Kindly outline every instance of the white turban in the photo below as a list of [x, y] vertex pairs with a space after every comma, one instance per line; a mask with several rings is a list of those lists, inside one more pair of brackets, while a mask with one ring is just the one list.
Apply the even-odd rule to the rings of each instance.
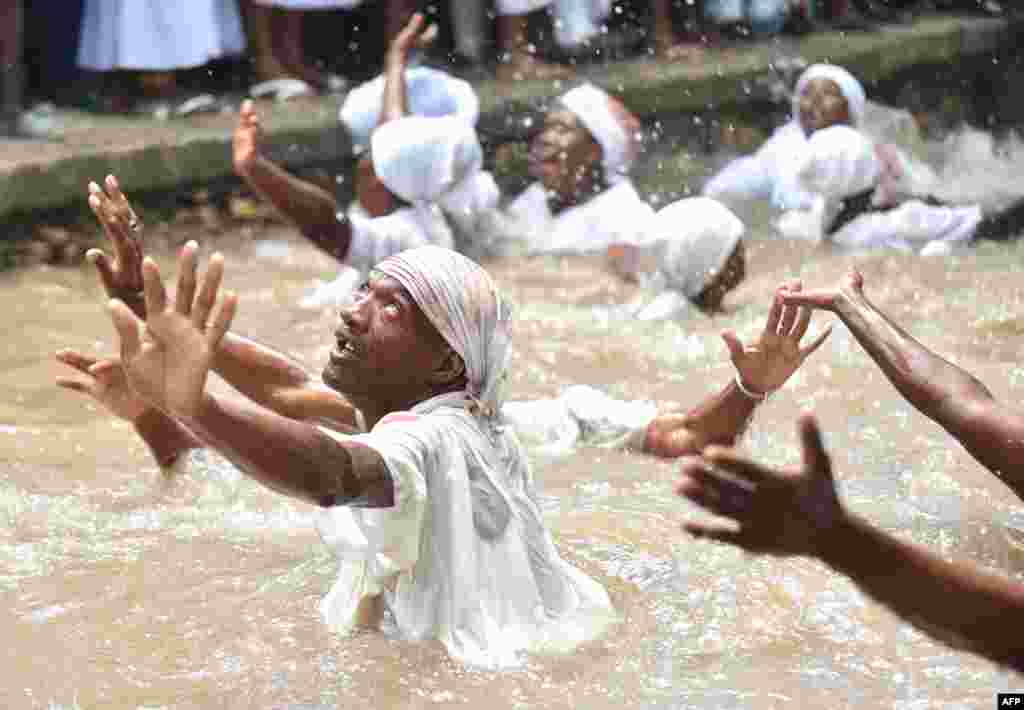
[[799, 100], [809, 82], [815, 79], [827, 79], [833, 81], [838, 86], [848, 105], [852, 126], [858, 126], [862, 124], [866, 108], [866, 97], [864, 89], [860, 82], [849, 72], [844, 68], [830, 64], [813, 64], [805, 70], [797, 82], [793, 95], [793, 113], [796, 117], [799, 113]]
[[371, 157], [376, 175], [391, 192], [410, 203], [434, 202], [464, 181], [480, 172], [483, 159], [482, 150], [473, 127], [461, 119], [454, 117], [431, 118], [418, 116], [406, 116], [386, 123], [374, 130], [371, 142]]
[[732, 255], [745, 232], [745, 225], [735, 214], [717, 200], [705, 196], [681, 199], [666, 206], [657, 212], [652, 221], [648, 238], [660, 245], [660, 268], [667, 286], [680, 291], [691, 300], [699, 295]]
[[481, 412], [493, 415], [499, 413], [503, 400], [502, 388], [511, 345], [511, 309], [485, 269], [468, 258], [456, 252], [436, 246], [424, 246], [402, 252], [379, 263], [375, 269], [399, 281], [409, 293], [431, 323], [465, 363], [467, 379], [466, 393], [470, 400], [482, 405]]
[[[479, 101], [473, 86], [464, 80], [455, 78], [442, 71], [422, 66], [406, 69], [405, 78], [409, 114], [436, 117], [451, 115], [461, 117], [468, 125], [475, 125], [479, 115]], [[369, 144], [371, 134], [378, 123], [382, 104], [385, 80], [382, 75], [355, 88], [348, 93], [341, 108], [339, 117], [351, 136], [354, 147], [359, 152]]]
[[618, 182], [627, 175], [639, 151], [640, 144], [639, 137], [640, 125], [638, 119], [619, 101], [592, 84], [586, 83], [567, 92], [559, 100], [561, 104], [574, 113], [601, 147], [605, 176], [609, 183]]
[[837, 125], [815, 132], [809, 139], [805, 159], [798, 172], [801, 183], [811, 192], [819, 194], [834, 202], [863, 192], [876, 186], [881, 176], [881, 163], [877, 156], [873, 141], [856, 129], [843, 125]]

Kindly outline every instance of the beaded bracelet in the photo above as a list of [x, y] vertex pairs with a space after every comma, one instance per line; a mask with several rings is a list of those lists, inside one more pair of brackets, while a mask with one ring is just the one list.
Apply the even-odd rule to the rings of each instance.
[[750, 399], [760, 402], [766, 401], [770, 393], [769, 392], [761, 393], [757, 393], [747, 388], [743, 383], [739, 374], [737, 373], [734, 379], [736, 385], [740, 392]]

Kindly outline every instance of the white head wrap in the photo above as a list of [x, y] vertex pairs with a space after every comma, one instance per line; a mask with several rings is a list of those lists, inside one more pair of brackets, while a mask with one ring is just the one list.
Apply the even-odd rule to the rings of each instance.
[[424, 246], [402, 252], [379, 263], [376, 269], [398, 281], [409, 293], [431, 323], [465, 363], [467, 379], [466, 394], [484, 414], [499, 414], [503, 399], [502, 387], [511, 344], [511, 309], [485, 269], [455, 251], [433, 246]]
[[827, 200], [836, 201], [863, 192], [876, 186], [881, 176], [881, 163], [877, 156], [874, 143], [860, 131], [845, 125], [837, 125], [815, 132], [809, 139], [805, 160], [798, 172], [801, 183], [810, 191], [824, 196]]
[[745, 232], [745, 225], [734, 213], [717, 200], [706, 197], [694, 197], [679, 200], [666, 206], [657, 212], [652, 221], [649, 238], [661, 244], [660, 267], [667, 286], [682, 292], [689, 299], [696, 299], [731, 256]]
[[371, 156], [375, 173], [384, 185], [394, 194], [411, 203], [435, 201], [467, 179], [479, 173], [483, 159], [482, 150], [473, 127], [461, 119], [454, 117], [431, 118], [418, 116], [407, 116], [386, 123], [374, 130], [371, 141]]
[[809, 82], [815, 79], [828, 79], [836, 83], [848, 104], [851, 122], [854, 127], [862, 125], [866, 108], [866, 96], [863, 86], [852, 74], [845, 69], [836, 65], [828, 64], [814, 64], [807, 68], [798, 80], [793, 93], [793, 116], [797, 116], [799, 112], [799, 100]]
[[601, 147], [605, 176], [609, 183], [619, 182], [627, 175], [639, 151], [639, 121], [621, 102], [592, 84], [586, 83], [567, 92], [559, 100], [561, 104], [574, 113]]
[[[469, 125], [475, 125], [479, 115], [479, 100], [472, 85], [463, 80], [455, 78], [442, 71], [422, 66], [406, 69], [405, 79], [409, 114], [436, 117], [452, 115], [460, 117]], [[355, 88], [348, 93], [340, 110], [339, 118], [349, 132], [354, 147], [358, 153], [369, 145], [371, 135], [378, 122], [383, 99], [384, 77], [380, 76]]]

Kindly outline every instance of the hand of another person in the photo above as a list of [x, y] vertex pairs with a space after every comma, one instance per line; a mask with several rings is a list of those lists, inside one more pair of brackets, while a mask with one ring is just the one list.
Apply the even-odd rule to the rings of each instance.
[[70, 349], [64, 349], [56, 352], [56, 359], [82, 373], [85, 377], [57, 376], [56, 383], [61, 387], [88, 395], [115, 416], [132, 423], [149, 409], [146, 402], [133, 391], [129, 384], [123, 367], [117, 359], [97, 359]]
[[106, 192], [95, 182], [90, 182], [88, 203], [104, 230], [114, 254], [113, 262], [101, 249], [90, 249], [85, 256], [96, 268], [101, 282], [108, 297], [123, 300], [140, 318], [145, 318], [142, 271], [142, 249], [138, 237], [141, 227], [141, 222], [122, 191], [115, 176], [109, 174], [105, 181]]
[[262, 130], [260, 120], [252, 100], [247, 99], [241, 104], [238, 123], [233, 134], [232, 151], [233, 166], [237, 175], [244, 178], [249, 174], [261, 155]]
[[828, 533], [844, 519], [845, 515], [836, 491], [830, 459], [823, 446], [818, 426], [812, 414], [804, 414], [798, 423], [803, 452], [801, 466], [773, 469], [743, 458], [730, 448], [708, 447], [701, 457], [688, 458], [681, 468], [682, 477], [676, 486], [676, 492], [712, 513], [738, 523], [738, 529], [714, 523], [685, 522], [682, 528], [693, 535], [732, 544], [750, 552], [780, 555], [816, 555], [826, 541]]
[[394, 37], [389, 48], [389, 55], [393, 58], [404, 62], [412, 50], [417, 48], [422, 49], [430, 46], [437, 37], [438, 31], [435, 23], [424, 27], [425, 19], [422, 13], [417, 12], [412, 15], [403, 29]]
[[852, 297], [863, 297], [863, 275], [855, 269], [844, 277], [838, 286], [832, 288], [818, 289], [806, 291], [782, 287], [783, 302], [791, 306], [801, 306], [835, 312], [841, 302]]
[[190, 419], [200, 415], [204, 403], [205, 385], [218, 345], [230, 326], [237, 306], [237, 297], [230, 293], [224, 295], [215, 313], [211, 314], [217, 301], [223, 272], [223, 256], [214, 253], [197, 289], [197, 245], [190, 241], [181, 251], [176, 295], [173, 303], [169, 301], [157, 264], [147, 257], [142, 264], [146, 308], [149, 316], [145, 326], [121, 301], [111, 301], [111, 314], [120, 342], [121, 358], [130, 386], [149, 404], [179, 418]]
[[801, 341], [808, 329], [811, 315], [809, 308], [785, 303], [782, 295], [799, 293], [801, 289], [800, 281], [793, 281], [781, 287], [774, 296], [764, 330], [752, 346], [745, 346], [731, 330], [721, 333], [741, 382], [746, 389], [761, 394], [767, 394], [781, 387], [810, 355], [824, 343], [831, 331], [831, 325], [808, 345], [801, 347]]

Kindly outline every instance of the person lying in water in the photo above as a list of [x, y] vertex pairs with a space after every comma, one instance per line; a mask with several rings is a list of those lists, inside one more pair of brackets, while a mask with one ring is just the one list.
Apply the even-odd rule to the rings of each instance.
[[[711, 513], [735, 523], [688, 521], [682, 527], [695, 537], [726, 543], [755, 554], [813, 557], [851, 579], [865, 593], [914, 626], [954, 648], [966, 650], [1019, 671], [1024, 671], [1024, 644], [1017, 621], [1024, 623], [1024, 584], [986, 571], [968, 562], [950, 561], [922, 546], [900, 540], [846, 509], [838, 497], [830, 458], [823, 445], [818, 425], [812, 414], [804, 414], [798, 423], [803, 452], [800, 466], [779, 468], [762, 465], [724, 447], [710, 447], [683, 462], [676, 492]], [[924, 360], [946, 372], [951, 366], [928, 357]]]
[[[403, 636], [439, 639], [454, 657], [484, 665], [508, 664], [520, 651], [544, 648], [544, 639], [562, 639], [567, 646], [599, 634], [614, 614], [602, 587], [561, 560], [542, 522], [527, 461], [510, 427], [501, 427], [504, 370], [511, 343], [509, 307], [485, 271], [467, 258], [439, 247], [421, 247], [384, 260], [341, 315], [334, 349], [321, 381], [284, 355], [229, 332], [238, 299], [219, 293], [224, 261], [215, 255], [202, 279], [197, 278], [195, 243], [181, 250], [176, 295], [168, 298], [156, 263], [144, 259], [132, 225], [138, 221], [114, 178], [107, 179], [108, 194], [95, 185], [89, 200], [114, 246], [113, 261], [98, 249], [88, 253], [112, 301], [110, 307], [120, 343], [120, 358], [99, 360], [66, 349], [57, 358], [82, 374], [58, 380], [59, 385], [89, 395], [132, 424], [163, 465], [189, 469], [192, 450], [214, 448], [254, 480], [274, 490], [324, 508], [317, 527], [342, 560], [337, 583], [320, 608], [331, 627], [346, 629], [361, 620], [373, 624], [386, 604]], [[785, 307], [777, 293], [763, 335], [751, 348], [726, 335], [738, 372], [735, 380], [692, 412], [658, 416], [647, 429], [643, 447], [652, 455], [677, 456], [713, 442], [732, 443], [768, 392], [781, 386], [828, 335], [800, 347], [810, 318], [807, 309]], [[206, 384], [211, 372], [219, 374], [244, 397], [227, 398], [211, 394]], [[480, 567], [459, 564], [468, 559], [483, 560], [498, 576], [480, 577]]]

